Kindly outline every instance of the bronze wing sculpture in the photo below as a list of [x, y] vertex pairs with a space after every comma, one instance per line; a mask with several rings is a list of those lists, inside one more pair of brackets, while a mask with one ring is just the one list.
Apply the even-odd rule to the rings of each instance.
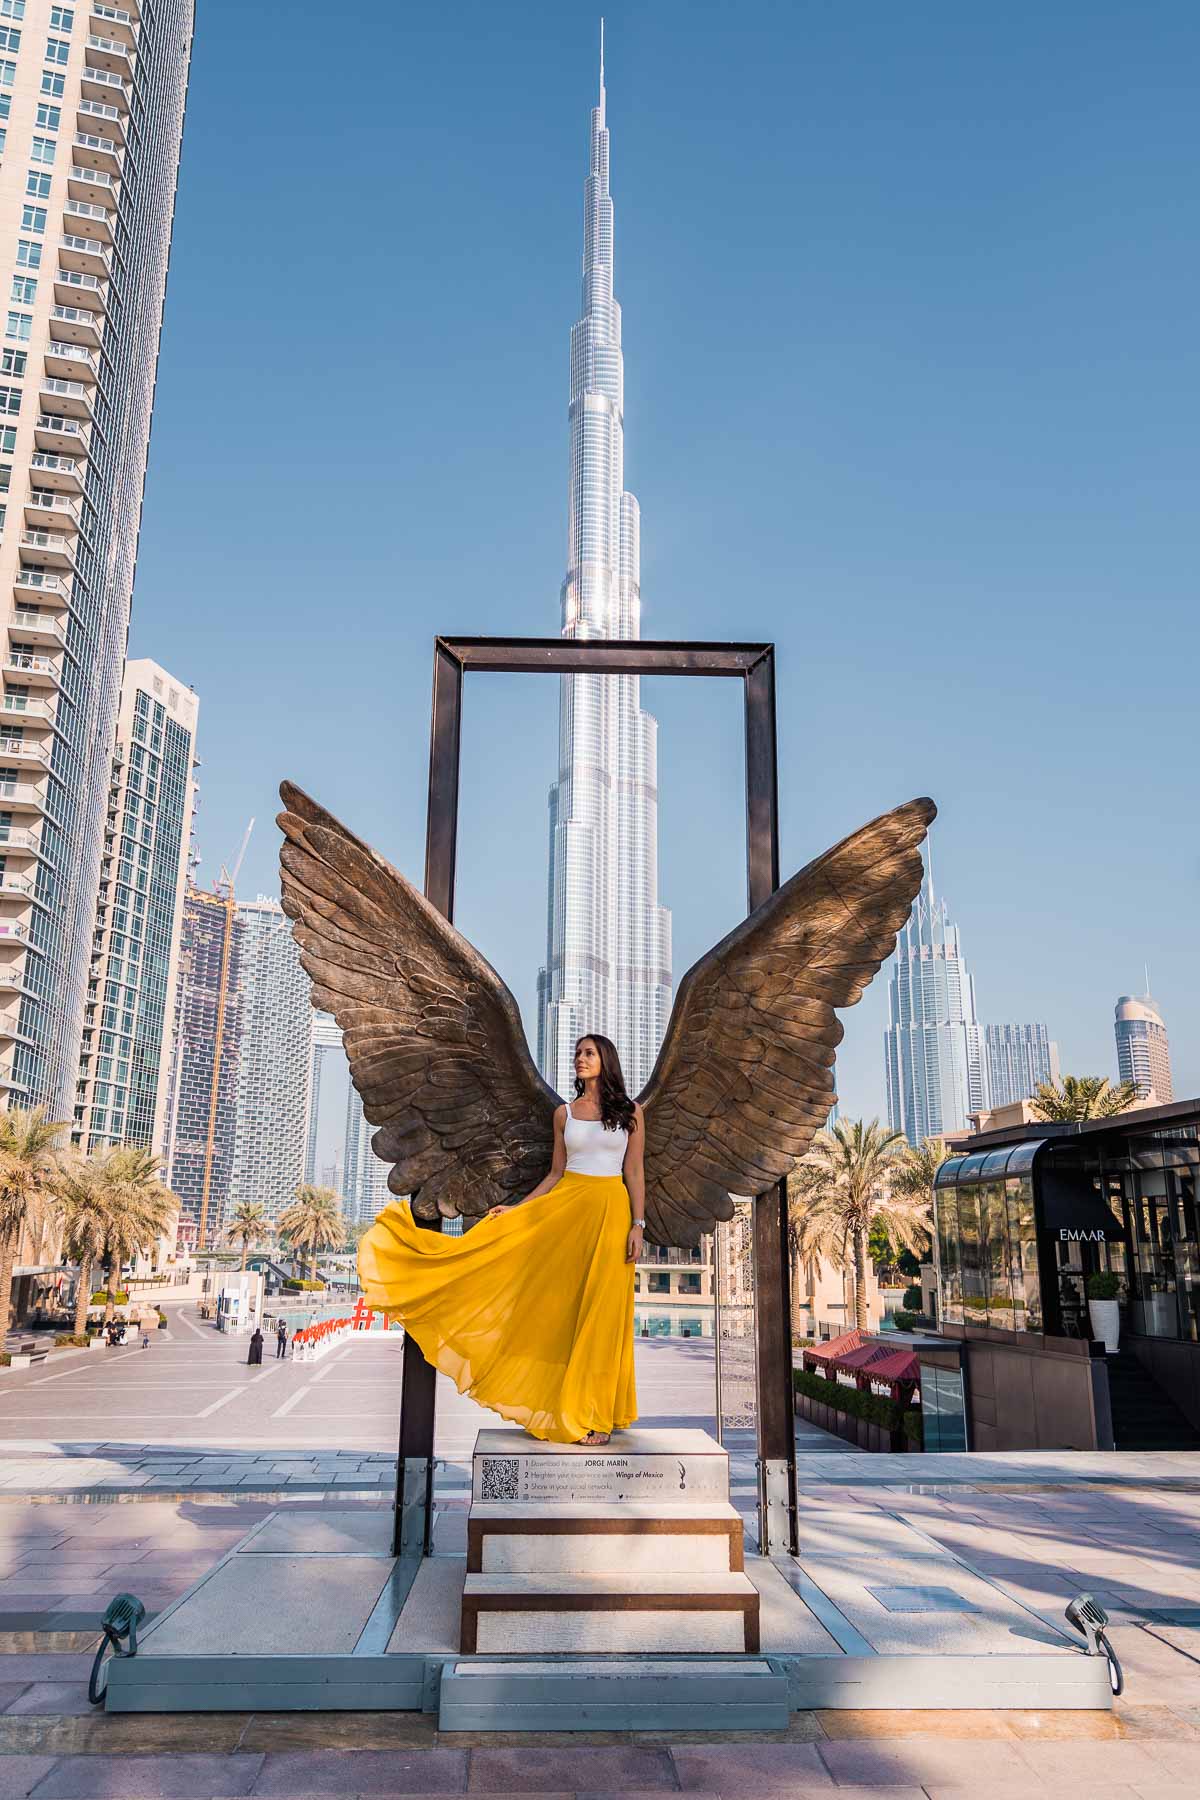
[[[282, 785], [281, 897], [313, 986], [313, 1004], [336, 1017], [379, 1157], [393, 1164], [388, 1185], [397, 1195], [412, 1192], [418, 1217], [473, 1216], [528, 1192], [549, 1168], [557, 1095], [538, 1074], [528, 1050], [515, 998], [490, 965], [405, 878], [294, 785]], [[665, 1040], [645, 1092], [647, 1238], [654, 1243], [691, 1245], [733, 1211], [729, 1194], [757, 1195], [791, 1171], [834, 1101], [832, 1064], [843, 1030], [834, 1009], [854, 1005], [891, 950], [922, 882], [921, 844], [937, 809], [918, 798], [882, 816], [802, 869], [688, 971], [679, 986]]]

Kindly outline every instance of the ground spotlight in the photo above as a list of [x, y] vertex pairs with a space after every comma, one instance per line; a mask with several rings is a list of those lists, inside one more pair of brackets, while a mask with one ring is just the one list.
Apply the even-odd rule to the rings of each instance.
[[1072, 1600], [1064, 1610], [1067, 1622], [1085, 1638], [1088, 1656], [1102, 1655], [1106, 1657], [1109, 1665], [1110, 1683], [1114, 1695], [1120, 1695], [1123, 1689], [1123, 1674], [1118, 1660], [1104, 1629], [1109, 1621], [1107, 1613], [1094, 1597], [1085, 1593]]

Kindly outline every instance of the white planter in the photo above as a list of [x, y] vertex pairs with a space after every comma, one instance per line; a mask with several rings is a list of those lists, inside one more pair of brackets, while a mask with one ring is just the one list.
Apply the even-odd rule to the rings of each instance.
[[1116, 1353], [1119, 1347], [1119, 1303], [1116, 1299], [1104, 1300], [1091, 1298], [1088, 1303], [1093, 1338], [1103, 1342], [1106, 1353]]

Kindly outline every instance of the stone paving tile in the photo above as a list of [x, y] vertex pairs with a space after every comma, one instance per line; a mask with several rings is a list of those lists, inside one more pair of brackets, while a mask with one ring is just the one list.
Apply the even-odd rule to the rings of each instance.
[[[1195, 1791], [1200, 1791], [1200, 1762], [1194, 1745], [1186, 1742], [1147, 1742], [1144, 1748], [1157, 1767], [1156, 1773], [1152, 1779], [1158, 1783], [1191, 1779]], [[1139, 1785], [1147, 1785], [1147, 1777], [1138, 1777]]]
[[53, 1767], [54, 1759], [48, 1756], [34, 1755], [14, 1755], [0, 1758], [0, 1800], [23, 1800]]
[[233, 1799], [250, 1793], [263, 1759], [256, 1755], [182, 1755], [69, 1756], [61, 1760], [37, 1787], [37, 1800], [206, 1800], [219, 1789]]
[[[1036, 1776], [1049, 1786], [1067, 1781], [1082, 1788], [1105, 1783], [1112, 1784], [1163, 1781], [1164, 1765], [1159, 1758], [1160, 1747], [1149, 1741], [1066, 1742], [1062, 1741], [1038, 1742], [1024, 1740], [1019, 1743], [1018, 1754]], [[1160, 1746], [1163, 1751], [1179, 1750], [1190, 1764], [1193, 1774], [1198, 1773], [1195, 1749], [1185, 1744]]]
[[715, 1789], [722, 1793], [791, 1794], [799, 1787], [832, 1790], [832, 1780], [815, 1744], [728, 1744], [710, 1741], [707, 1745], [676, 1749], [671, 1753], [683, 1791]]
[[6, 1711], [10, 1705], [17, 1701], [26, 1690], [28, 1684], [21, 1681], [0, 1681], [0, 1712]]
[[90, 1667], [91, 1658], [84, 1654], [69, 1654], [48, 1652], [36, 1653], [0, 1653], [0, 1681], [66, 1680], [77, 1679], [86, 1681]]
[[[237, 1740], [238, 1750], [272, 1752], [325, 1749], [372, 1751], [403, 1749], [432, 1749], [438, 1746], [437, 1715], [411, 1712], [329, 1712], [307, 1713], [254, 1714]], [[464, 1748], [458, 1736], [442, 1747]]]
[[0, 1705], [0, 1711], [9, 1716], [34, 1715], [39, 1717], [72, 1715], [91, 1716], [95, 1710], [89, 1702], [86, 1681], [58, 1681], [39, 1679], [32, 1682], [8, 1706]]
[[[587, 1791], [648, 1792], [676, 1791], [681, 1784], [669, 1751], [647, 1747], [582, 1747], [566, 1744], [561, 1747], [530, 1749], [475, 1749], [470, 1752], [468, 1792], [509, 1794], [521, 1791], [540, 1794]], [[710, 1781], [694, 1783], [698, 1787], [711, 1788], [720, 1784]]]
[[[1027, 1747], [1014, 1741], [933, 1741], [922, 1739], [908, 1739], [898, 1742], [831, 1740], [813, 1748], [838, 1785], [949, 1785], [972, 1786], [991, 1795], [998, 1783], [1036, 1785], [1035, 1771], [1019, 1754]], [[1072, 1749], [1088, 1746], [1057, 1746]], [[1120, 1779], [1114, 1771], [1109, 1779]]]
[[467, 1752], [437, 1749], [409, 1754], [371, 1751], [321, 1751], [268, 1753], [249, 1792], [292, 1800], [298, 1795], [331, 1796], [344, 1800], [347, 1795], [377, 1796], [462, 1794], [467, 1786]]
[[[822, 1710], [817, 1715], [823, 1735], [834, 1740], [922, 1737], [936, 1737], [944, 1739], [1010, 1738], [1014, 1735], [1010, 1722], [1014, 1714], [996, 1711], [885, 1711]], [[1055, 1717], [1090, 1717], [1094, 1715], [1048, 1715]]]

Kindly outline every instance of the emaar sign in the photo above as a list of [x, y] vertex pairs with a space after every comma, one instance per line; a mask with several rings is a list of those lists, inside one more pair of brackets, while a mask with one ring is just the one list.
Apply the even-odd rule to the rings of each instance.
[[1069, 1242], [1094, 1242], [1098, 1243], [1107, 1242], [1109, 1234], [1102, 1228], [1087, 1230], [1062, 1227], [1059, 1232], [1060, 1241]]

